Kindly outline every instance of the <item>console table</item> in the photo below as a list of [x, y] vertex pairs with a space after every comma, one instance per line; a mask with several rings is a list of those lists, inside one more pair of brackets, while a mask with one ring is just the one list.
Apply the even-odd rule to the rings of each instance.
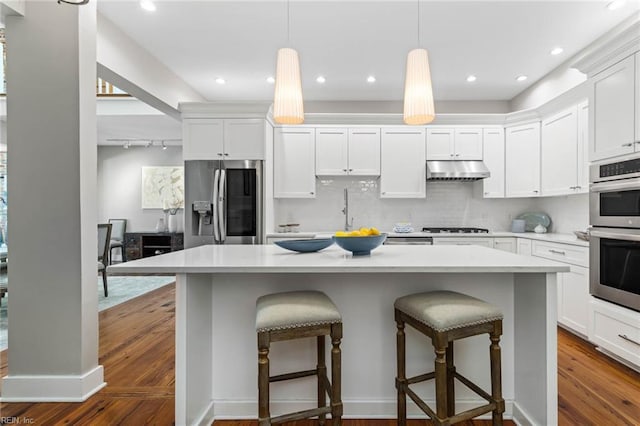
[[183, 233], [135, 232], [137, 233], [124, 233], [124, 243], [127, 261], [156, 255], [184, 249], [183, 243], [184, 239]]

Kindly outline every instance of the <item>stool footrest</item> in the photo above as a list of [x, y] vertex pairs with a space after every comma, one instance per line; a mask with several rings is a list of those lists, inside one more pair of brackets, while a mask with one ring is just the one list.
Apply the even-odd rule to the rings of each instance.
[[306, 419], [317, 416], [325, 414], [331, 414], [331, 406], [326, 406], [328, 407], [323, 407], [305, 410], [293, 413], [283, 415], [275, 417], [272, 417], [270, 421], [272, 424], [288, 422], [298, 420]]
[[406, 379], [407, 384], [413, 384], [422, 382], [428, 380], [434, 379], [435, 377], [435, 372], [430, 372], [432, 373], [428, 373], [410, 378]]
[[486, 400], [490, 402], [492, 401], [492, 397], [485, 391], [465, 377], [460, 374], [456, 372], [455, 377], [459, 380], [465, 385], [477, 394]]
[[293, 379], [317, 375], [317, 369], [312, 369], [314, 370], [310, 370], [288, 373], [269, 377], [269, 382], [276, 382]]

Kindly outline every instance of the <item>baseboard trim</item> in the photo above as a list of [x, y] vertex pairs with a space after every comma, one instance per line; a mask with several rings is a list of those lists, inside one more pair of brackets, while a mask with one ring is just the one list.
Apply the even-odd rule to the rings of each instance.
[[535, 423], [530, 415], [523, 409], [519, 406], [517, 402], [514, 402], [512, 406], [512, 418], [515, 423], [519, 426], [531, 426], [535, 425]]
[[[195, 419], [191, 424], [198, 425], [207, 426], [212, 425], [215, 419], [214, 410], [214, 406], [217, 411], [218, 406], [214, 404], [214, 401], [210, 401], [210, 402]], [[183, 424], [186, 426], [186, 423], [180, 423], [176, 418], [176, 426], [182, 426]], [[255, 405], [254, 408], [255, 411]]]
[[[383, 400], [343, 400], [344, 408], [343, 418], [366, 419], [390, 419], [397, 418], [397, 401], [393, 399], [385, 399]], [[255, 419], [257, 415], [256, 409], [257, 405], [257, 400], [238, 401], [215, 400], [215, 420], [224, 420]], [[272, 400], [270, 405], [272, 415], [278, 415], [284, 413], [295, 412], [315, 407], [316, 401], [311, 399], [291, 401]], [[458, 412], [460, 412], [485, 404], [485, 399], [457, 401], [456, 406]], [[409, 418], [421, 419], [428, 418], [416, 405], [409, 401], [407, 405], [407, 414]], [[505, 402], [505, 410], [504, 417], [508, 419], [512, 418], [513, 401], [509, 400]], [[486, 419], [491, 419], [491, 413], [477, 418]], [[427, 400], [426, 403], [435, 407], [435, 400]]]
[[83, 402], [105, 386], [103, 366], [99, 365], [83, 375], [9, 375], [2, 378], [2, 391], [0, 397], [0, 402]]

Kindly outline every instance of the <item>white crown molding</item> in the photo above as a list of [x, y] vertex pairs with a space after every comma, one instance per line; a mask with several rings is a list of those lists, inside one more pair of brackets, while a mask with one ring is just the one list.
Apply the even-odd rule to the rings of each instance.
[[534, 122], [540, 121], [540, 114], [538, 109], [532, 109], [530, 110], [524, 110], [507, 114], [505, 115], [504, 122], [505, 127], [507, 126], [511, 126], [528, 124]]
[[640, 12], [636, 12], [626, 20], [585, 49], [582, 54], [571, 66], [575, 68], [591, 77], [615, 63], [623, 59], [640, 50]]
[[182, 118], [265, 118], [270, 108], [270, 103], [259, 101], [248, 101], [246, 102], [196, 102], [180, 103], [179, 108]]

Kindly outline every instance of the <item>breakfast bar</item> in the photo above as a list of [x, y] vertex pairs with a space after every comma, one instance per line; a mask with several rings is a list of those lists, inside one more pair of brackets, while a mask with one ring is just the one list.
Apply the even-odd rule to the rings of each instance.
[[[519, 424], [557, 425], [556, 273], [569, 271], [569, 267], [539, 258], [527, 257], [478, 246], [380, 246], [368, 256], [354, 256], [334, 245], [316, 253], [294, 253], [272, 245], [208, 245], [111, 266], [109, 271], [121, 273], [176, 273], [176, 425], [209, 424], [215, 419], [248, 419], [257, 417], [257, 357], [254, 315], [256, 298], [266, 294], [294, 290], [321, 290], [334, 301], [342, 315], [344, 334], [342, 342], [342, 391], [345, 418], [396, 418], [396, 392], [394, 380], [396, 374], [394, 300], [398, 297], [417, 292], [443, 289], [455, 291], [479, 298], [498, 306], [504, 312], [504, 330], [501, 341], [503, 394], [506, 404], [505, 418], [515, 418]], [[474, 337], [457, 344], [456, 365], [461, 372], [484, 388], [489, 387], [488, 356], [489, 339]], [[303, 379], [283, 387], [274, 384], [271, 391], [272, 413], [299, 411], [315, 404], [316, 381]], [[272, 348], [274, 374], [308, 368], [315, 349], [315, 340], [277, 343]], [[434, 359], [433, 349], [407, 331], [407, 371], [422, 372]], [[460, 385], [457, 393], [456, 410], [464, 410], [483, 402], [474, 394]], [[434, 401], [434, 387], [417, 388], [425, 401]], [[408, 416], [425, 417], [412, 403], [408, 405]]]

